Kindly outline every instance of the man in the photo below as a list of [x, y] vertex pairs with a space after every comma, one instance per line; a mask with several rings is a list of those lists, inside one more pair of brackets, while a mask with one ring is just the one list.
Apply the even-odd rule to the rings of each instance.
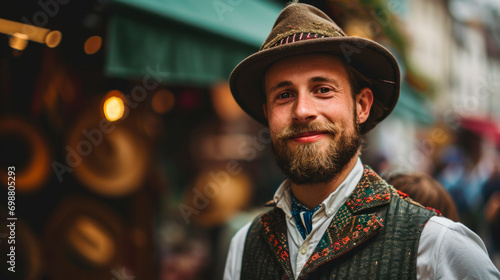
[[276, 191], [272, 204], [273, 208], [244, 227], [233, 237], [226, 264], [225, 279], [464, 279], [500, 279], [500, 275], [486, 255], [484, 244], [475, 234], [462, 225], [442, 217], [434, 210], [424, 208], [390, 186], [368, 167], [363, 167], [358, 156], [361, 135], [369, 131], [392, 111], [399, 97], [400, 79], [399, 68], [393, 56], [379, 44], [362, 38], [348, 37], [331, 19], [318, 9], [304, 4], [291, 4], [282, 11], [261, 50], [243, 61], [235, 68], [230, 78], [231, 91], [237, 102], [248, 114], [269, 127], [276, 161], [288, 178]]

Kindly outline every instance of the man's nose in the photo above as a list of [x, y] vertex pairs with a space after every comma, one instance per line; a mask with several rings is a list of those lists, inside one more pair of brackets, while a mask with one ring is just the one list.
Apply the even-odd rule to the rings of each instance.
[[293, 119], [294, 120], [298, 122], [308, 122], [314, 120], [317, 116], [317, 112], [316, 107], [314, 101], [310, 95], [308, 94], [298, 94], [298, 96], [295, 102], [292, 115]]

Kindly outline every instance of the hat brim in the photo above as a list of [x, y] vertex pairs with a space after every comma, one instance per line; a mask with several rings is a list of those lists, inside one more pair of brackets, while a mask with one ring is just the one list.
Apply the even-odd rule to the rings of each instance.
[[263, 81], [265, 73], [272, 64], [280, 60], [293, 56], [317, 53], [331, 54], [340, 57], [359, 72], [373, 81], [372, 91], [376, 100], [383, 106], [380, 114], [376, 115], [372, 107], [369, 119], [366, 123], [371, 125], [363, 127], [362, 132], [366, 133], [391, 113], [398, 101], [400, 88], [400, 74], [399, 67], [393, 55], [381, 45], [373, 41], [358, 37], [329, 37], [325, 38], [305, 40], [279, 46], [260, 51], [248, 57], [236, 66], [230, 76], [230, 88], [233, 96], [242, 109], [257, 121], [267, 126], [267, 122], [263, 110], [263, 105], [265, 101], [265, 95]]

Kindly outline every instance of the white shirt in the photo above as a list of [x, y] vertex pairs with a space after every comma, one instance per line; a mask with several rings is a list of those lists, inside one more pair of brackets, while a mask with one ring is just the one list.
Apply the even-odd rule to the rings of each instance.
[[[434, 216], [428, 221], [421, 234], [417, 257], [417, 279], [500, 279], [500, 274], [489, 258], [483, 242], [476, 234], [460, 223], [456, 223], [446, 218]], [[287, 235], [290, 254], [291, 266], [296, 279], [340, 207], [344, 204], [363, 175], [363, 167], [360, 159], [358, 158], [356, 165], [341, 185], [322, 202], [320, 208], [314, 214], [312, 218], [312, 230], [304, 241], [297, 228], [291, 211], [290, 185], [288, 179], [279, 187], [274, 196], [274, 200], [286, 215], [287, 227]], [[236, 233], [231, 242], [227, 258], [224, 276], [224, 280], [239, 280], [240, 278], [245, 239], [251, 223], [248, 223]]]

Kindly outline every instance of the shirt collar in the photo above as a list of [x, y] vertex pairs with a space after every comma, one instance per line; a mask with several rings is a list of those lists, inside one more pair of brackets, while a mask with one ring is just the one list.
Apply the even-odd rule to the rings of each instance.
[[[340, 184], [338, 188], [333, 192], [320, 204], [321, 206], [318, 211], [325, 209], [325, 214], [329, 217], [335, 214], [339, 208], [343, 205], [355, 188], [363, 175], [363, 166], [359, 156], [356, 163], [356, 164], [344, 181]], [[273, 199], [276, 204], [276, 207], [281, 208], [289, 219], [293, 217], [291, 213], [291, 188], [289, 180], [287, 178], [276, 191]]]

